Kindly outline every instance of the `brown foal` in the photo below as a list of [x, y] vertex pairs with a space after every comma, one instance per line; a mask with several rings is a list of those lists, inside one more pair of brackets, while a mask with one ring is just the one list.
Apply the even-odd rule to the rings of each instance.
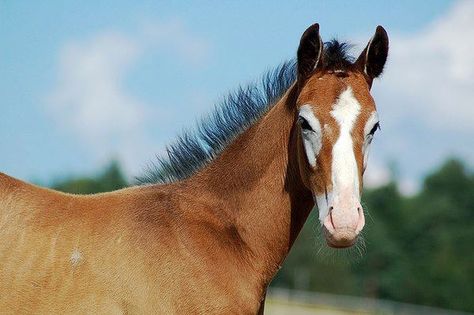
[[[314, 24], [307, 29], [301, 38], [296, 64], [286, 64], [275, 72], [268, 85], [280, 85], [266, 101], [268, 106], [252, 117], [241, 118], [226, 142], [210, 132], [204, 135], [208, 145], [220, 143], [221, 149], [196, 162], [193, 171], [179, 175], [180, 165], [173, 165], [173, 151], [168, 166], [160, 170], [172, 179], [165, 183], [136, 186], [114, 192], [84, 196], [67, 194], [35, 186], [0, 173], [0, 313], [49, 314], [53, 313], [228, 314], [253, 314], [263, 311], [263, 303], [267, 286], [283, 262], [314, 205], [318, 205], [320, 221], [329, 247], [348, 247], [353, 245], [364, 225], [364, 215], [360, 202], [362, 176], [366, 166], [369, 145], [379, 124], [374, 101], [370, 93], [372, 81], [382, 73], [388, 51], [388, 36], [380, 25], [369, 43], [358, 58], [354, 60], [345, 53], [346, 46], [335, 41], [323, 44], [319, 34], [319, 24]], [[244, 91], [241, 98], [252, 97]]]

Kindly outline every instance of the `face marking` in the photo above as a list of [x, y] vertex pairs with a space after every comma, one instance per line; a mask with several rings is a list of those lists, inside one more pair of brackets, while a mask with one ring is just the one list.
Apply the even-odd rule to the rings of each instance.
[[365, 146], [366, 134], [363, 129], [370, 128], [368, 132], [370, 134], [376, 123], [375, 105], [366, 88], [367, 83], [363, 75], [350, 73], [343, 79], [332, 73], [321, 75], [325, 80], [324, 84], [317, 75], [312, 78], [308, 89], [304, 89], [299, 98], [300, 107], [298, 112], [299, 116], [305, 118], [304, 124], [306, 129], [311, 129], [309, 121], [313, 121], [310, 117], [315, 116], [314, 121], [319, 121], [321, 145], [318, 156], [312, 159], [313, 154], [309, 155], [301, 132], [301, 162], [306, 164], [306, 168], [300, 169], [303, 173], [306, 186], [311, 189], [321, 224], [327, 228], [333, 226], [342, 229], [347, 228], [357, 233], [363, 227], [364, 221], [363, 211], [360, 202], [364, 163], [368, 150]]
[[364, 169], [364, 171], [367, 165], [368, 158], [370, 146], [372, 140], [372, 136], [368, 134], [370, 133], [370, 132], [373, 128], [379, 121], [378, 115], [376, 111], [373, 111], [370, 116], [365, 125], [364, 130], [364, 138], [365, 136], [363, 147], [364, 163], [363, 161]]
[[378, 115], [376, 111], [373, 111], [367, 121], [364, 128], [364, 136], [367, 136], [372, 129], [375, 125], [375, 124], [379, 122], [379, 120]]
[[332, 190], [324, 193], [315, 195], [314, 198], [318, 206], [319, 212], [319, 219], [322, 225], [328, 215], [330, 206], [336, 198], [340, 198], [359, 199], [359, 184], [358, 169], [355, 157], [351, 132], [360, 113], [361, 106], [354, 96], [350, 87], [341, 93], [335, 104], [334, 104], [330, 113], [339, 126], [339, 136], [334, 145], [332, 151], [332, 172], [331, 176], [332, 186]]
[[321, 223], [322, 224], [325, 218], [328, 216], [329, 212], [329, 201], [333, 199], [333, 197], [332, 192], [328, 192], [326, 196], [326, 194], [315, 195], [314, 198], [318, 207], [319, 212], [319, 216], [318, 217]]
[[316, 167], [316, 160], [322, 146], [322, 138], [321, 127], [318, 119], [315, 117], [310, 105], [303, 105], [300, 109], [299, 116], [306, 120], [310, 126], [312, 130], [302, 130], [301, 132], [306, 155], [309, 163], [312, 167]]
[[351, 132], [359, 114], [361, 106], [354, 96], [350, 87], [340, 95], [331, 112], [331, 115], [339, 125], [340, 130], [339, 137], [333, 147], [332, 154], [332, 179], [334, 194], [339, 195], [340, 192], [346, 191], [349, 193], [351, 189], [353, 194], [358, 193], [359, 187], [358, 169], [354, 153], [352, 137]]

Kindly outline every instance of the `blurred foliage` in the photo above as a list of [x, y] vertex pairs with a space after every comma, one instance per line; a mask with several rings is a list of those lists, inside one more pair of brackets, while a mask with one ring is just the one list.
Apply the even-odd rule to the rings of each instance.
[[87, 194], [111, 191], [123, 188], [127, 186], [127, 182], [123, 173], [119, 165], [115, 160], [106, 167], [104, 171], [97, 176], [91, 177], [83, 177], [71, 178], [55, 182], [51, 187], [54, 189], [69, 193], [80, 194]]
[[[401, 196], [394, 181], [385, 186], [365, 192], [363, 198], [366, 211], [366, 226], [364, 230], [365, 250], [354, 248], [348, 251], [331, 251], [324, 245], [317, 220], [317, 211], [313, 211], [283, 267], [272, 282], [273, 286], [332, 293], [365, 296], [464, 310], [474, 311], [474, 176], [459, 160], [449, 160], [442, 167], [425, 178], [421, 191], [417, 195], [410, 197]], [[73, 193], [91, 193], [108, 191], [125, 187], [127, 183], [118, 164], [114, 162], [102, 173], [95, 177], [71, 178], [54, 184], [52, 188]]]

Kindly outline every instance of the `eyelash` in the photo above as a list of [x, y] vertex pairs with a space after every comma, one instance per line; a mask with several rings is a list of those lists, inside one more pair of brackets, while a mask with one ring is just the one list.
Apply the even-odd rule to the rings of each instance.
[[306, 119], [300, 116], [298, 119], [300, 125], [303, 130], [314, 131], [311, 126]]
[[370, 131], [369, 133], [366, 137], [367, 140], [369, 144], [372, 142], [374, 135], [377, 130], [377, 129], [381, 130], [379, 122], [377, 122]]
[[381, 130], [379, 122], [377, 122], [370, 131], [369, 134], [371, 136], [373, 136], [377, 130], [377, 129]]
[[[310, 125], [306, 119], [300, 116], [299, 118], [298, 116], [298, 121], [300, 125], [303, 130], [313, 131], [313, 130]], [[381, 130], [380, 124], [381, 123], [377, 122], [370, 131], [368, 135], [368, 137], [372, 138], [377, 130]]]

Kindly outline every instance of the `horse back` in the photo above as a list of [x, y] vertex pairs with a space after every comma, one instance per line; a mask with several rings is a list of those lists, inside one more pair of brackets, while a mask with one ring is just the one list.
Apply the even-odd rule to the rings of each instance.
[[[217, 217], [210, 214], [210, 208], [219, 207], [218, 202], [212, 202], [207, 198], [198, 198], [182, 193], [179, 187], [133, 187], [109, 193], [83, 196], [67, 194], [35, 186], [0, 173], [0, 309], [15, 313], [175, 313], [206, 312], [212, 309], [231, 314], [236, 308], [241, 313], [244, 306], [238, 302], [238, 297], [247, 304], [253, 288], [240, 281], [247, 270], [241, 259], [242, 244], [234, 241], [237, 237], [233, 227], [217, 208]], [[212, 308], [199, 310], [205, 300]]]
[[129, 219], [124, 208], [127, 204], [127, 192], [84, 196], [66, 194], [32, 185], [0, 173], [0, 309], [13, 313], [115, 313], [133, 309], [134, 305], [143, 303], [147, 298], [145, 267], [137, 263], [140, 255], [130, 243]]

